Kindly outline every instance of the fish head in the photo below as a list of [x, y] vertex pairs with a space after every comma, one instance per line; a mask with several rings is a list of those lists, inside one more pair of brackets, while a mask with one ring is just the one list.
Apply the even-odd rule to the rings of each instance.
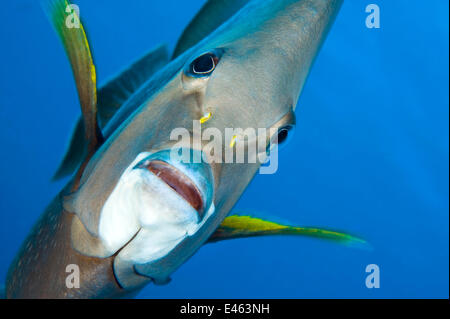
[[164, 283], [174, 271], [198, 250], [225, 218], [267, 158], [291, 135], [295, 124], [294, 109], [306, 77], [330, 21], [330, 14], [310, 9], [308, 1], [270, 1], [265, 4], [252, 2], [237, 15], [205, 39], [176, 59], [158, 75], [166, 81], [157, 89], [150, 84], [146, 85], [126, 103], [130, 106], [139, 106], [114, 131], [89, 163], [82, 176], [80, 189], [67, 202], [66, 208], [77, 215], [86, 231], [101, 243], [94, 250], [79, 236], [72, 239], [74, 247], [84, 254], [102, 257], [115, 255], [114, 270], [118, 282], [125, 288], [135, 288], [151, 280], [157, 283]]

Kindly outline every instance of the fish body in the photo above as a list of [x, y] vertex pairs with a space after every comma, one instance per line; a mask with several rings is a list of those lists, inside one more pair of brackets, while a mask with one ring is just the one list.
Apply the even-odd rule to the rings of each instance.
[[[295, 107], [313, 61], [341, 5], [339, 0], [320, 0], [208, 1], [183, 34], [169, 63], [163, 47], [156, 49], [98, 91], [97, 97], [94, 66], [83, 30], [69, 31], [60, 26], [67, 1], [52, 0], [53, 20], [63, 39], [69, 38], [76, 45], [66, 46], [77, 83], [83, 116], [78, 125], [70, 150], [56, 176], [74, 173], [72, 179], [48, 207], [25, 241], [9, 271], [6, 292], [8, 298], [110, 298], [132, 296], [148, 283], [162, 284], [170, 281], [170, 275], [206, 242], [232, 238], [274, 234], [296, 234], [330, 238], [345, 241], [354, 239], [343, 234], [276, 224], [245, 216], [226, 217], [260, 167], [262, 162], [229, 163], [213, 159], [204, 150], [207, 142], [200, 139], [195, 146], [196, 124], [204, 131], [219, 132], [223, 141], [221, 148], [223, 154], [235, 147], [236, 141], [245, 140], [244, 135], [227, 136], [227, 128], [264, 129], [274, 133], [277, 143], [295, 126]], [[77, 265], [80, 275], [80, 287], [74, 290], [67, 281], [70, 265]], [[175, 140], [170, 138], [176, 130], [188, 134], [189, 140]], [[188, 161], [173, 160], [173, 149], [188, 156]], [[269, 135], [264, 141], [264, 154], [273, 145], [274, 137]]]

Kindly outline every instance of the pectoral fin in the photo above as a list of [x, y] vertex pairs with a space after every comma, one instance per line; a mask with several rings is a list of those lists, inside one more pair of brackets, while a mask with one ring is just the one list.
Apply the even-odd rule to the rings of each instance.
[[214, 242], [229, 239], [260, 236], [273, 235], [293, 235], [313, 237], [330, 240], [344, 244], [356, 245], [366, 244], [366, 241], [348, 234], [319, 228], [290, 226], [276, 223], [258, 218], [249, 216], [232, 215], [224, 219], [224, 220], [213, 235], [209, 238], [208, 242]]
[[[92, 156], [103, 141], [103, 138], [97, 120], [97, 103], [96, 80], [96, 72], [88, 42], [87, 37], [82, 24], [74, 7], [66, 0], [48, 0], [43, 2], [43, 6], [60, 38], [63, 44], [71, 65], [77, 88], [83, 117], [84, 131], [84, 135], [87, 142], [87, 155], [85, 162]], [[81, 173], [83, 165], [79, 172]]]

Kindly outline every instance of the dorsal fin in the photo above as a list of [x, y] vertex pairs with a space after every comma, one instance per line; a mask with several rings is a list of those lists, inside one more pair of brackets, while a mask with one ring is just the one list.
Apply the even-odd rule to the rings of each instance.
[[105, 83], [99, 90], [98, 95], [98, 107], [100, 126], [103, 129], [112, 117], [125, 101], [143, 85], [146, 81], [150, 79], [152, 75], [165, 66], [169, 61], [169, 55], [167, 45], [160, 45], [148, 52], [139, 59], [134, 62], [128, 67]]
[[249, 2], [249, 0], [208, 0], [185, 29], [178, 41], [172, 56], [173, 59], [192, 47], [216, 29]]
[[273, 235], [294, 235], [320, 238], [334, 241], [340, 243], [352, 245], [360, 245], [364, 246], [367, 243], [364, 240], [348, 234], [340, 232], [318, 228], [310, 227], [300, 227], [281, 224], [250, 216], [232, 215], [227, 217], [209, 239], [208, 242], [215, 242], [228, 239]]
[[[140, 88], [144, 82], [151, 78], [153, 74], [166, 65], [169, 61], [169, 53], [166, 45], [160, 45], [137, 60], [124, 70], [120, 72], [105, 83], [98, 91], [98, 111], [99, 127], [103, 130], [110, 120], [128, 98]], [[64, 158], [52, 179], [56, 180], [71, 174], [79, 166], [86, 154], [87, 144], [83, 132], [84, 128], [83, 123], [80, 118], [77, 123], [73, 131], [71, 139]]]
[[83, 26], [76, 11], [76, 7], [72, 5], [66, 0], [47, 0], [42, 3], [63, 44], [71, 65], [76, 84], [80, 102], [83, 119], [84, 129], [84, 135], [87, 142], [87, 154], [85, 158], [85, 162], [81, 165], [78, 175], [81, 175], [83, 169], [88, 160], [96, 151], [103, 141], [102, 135], [98, 125], [97, 116], [96, 72], [86, 34]]

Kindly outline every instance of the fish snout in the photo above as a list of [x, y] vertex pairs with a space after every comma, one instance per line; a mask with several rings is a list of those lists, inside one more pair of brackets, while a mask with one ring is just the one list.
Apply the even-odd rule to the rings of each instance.
[[188, 238], [195, 235], [211, 217], [216, 210], [213, 202], [214, 190], [214, 179], [210, 165], [201, 160], [203, 152], [189, 148], [180, 149], [165, 149], [153, 152], [141, 152], [123, 173], [102, 209], [99, 226], [99, 238], [110, 253], [117, 253], [115, 268], [116, 277], [123, 287], [133, 286], [129, 280], [135, 277], [133, 273], [134, 265], [141, 264], [148, 264], [162, 259]]
[[142, 160], [135, 166], [135, 169], [143, 169], [148, 171], [160, 179], [193, 207], [198, 213], [200, 218], [202, 218], [211, 205], [213, 199], [214, 179], [211, 167], [205, 160], [205, 155], [202, 151], [189, 148], [174, 148], [158, 151], [153, 153]]

